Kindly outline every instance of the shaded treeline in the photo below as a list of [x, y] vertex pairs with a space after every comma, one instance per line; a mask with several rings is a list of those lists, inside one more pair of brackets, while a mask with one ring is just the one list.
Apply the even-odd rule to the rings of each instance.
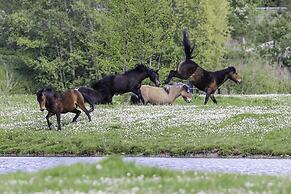
[[[114, 72], [121, 72], [132, 67], [137, 63], [142, 63], [156, 68], [173, 66], [183, 58], [183, 51], [181, 47], [181, 33], [184, 28], [188, 28], [193, 35], [193, 41], [198, 45], [197, 60], [214, 69], [219, 66], [224, 51], [223, 44], [228, 36], [228, 27], [226, 18], [228, 13], [228, 2], [224, 0], [216, 4], [211, 1], [193, 0], [179, 0], [173, 1], [163, 0], [159, 1], [149, 0], [135, 0], [131, 1], [109, 0], [100, 1], [96, 0], [76, 0], [54, 1], [40, 0], [36, 1], [30, 0], [14, 0], [0, 3], [0, 35], [1, 62], [8, 65], [5, 70], [21, 70], [13, 77], [17, 83], [20, 75], [27, 80], [27, 87], [34, 91], [38, 84], [58, 88], [67, 88], [87, 84], [92, 80]], [[222, 22], [216, 23], [215, 18], [218, 14]], [[219, 8], [219, 13], [212, 8]]]
[[[49, 86], [59, 89], [69, 88], [89, 84], [89, 82], [115, 72], [120, 73], [131, 68], [138, 63], [143, 63], [156, 69], [160, 68], [161, 81], [184, 57], [182, 42], [182, 30], [188, 29], [192, 42], [196, 44], [194, 60], [203, 67], [210, 70], [216, 70], [231, 65], [245, 67], [249, 70], [256, 66], [253, 62], [246, 61], [246, 48], [257, 48], [250, 54], [261, 57], [260, 61], [268, 61], [268, 67], [278, 62], [283, 66], [290, 66], [290, 53], [285, 52], [291, 39], [288, 30], [290, 26], [288, 22], [290, 15], [281, 12], [267, 17], [272, 17], [272, 22], [268, 24], [269, 18], [260, 21], [260, 25], [255, 22], [259, 14], [255, 9], [256, 5], [262, 6], [263, 1], [247, 0], [162, 0], [158, 1], [152, 0], [78, 0], [11, 0], [0, 2], [0, 94], [5, 93], [35, 92], [39, 87]], [[266, 50], [257, 46], [272, 40], [276, 40], [275, 46]], [[239, 43], [235, 48], [225, 47], [225, 43], [231, 38]], [[239, 88], [235, 92], [255, 93], [256, 89], [246, 90]], [[267, 92], [274, 91], [273, 86]], [[246, 83], [252, 82], [248, 79]], [[263, 86], [261, 92], [265, 91]]]

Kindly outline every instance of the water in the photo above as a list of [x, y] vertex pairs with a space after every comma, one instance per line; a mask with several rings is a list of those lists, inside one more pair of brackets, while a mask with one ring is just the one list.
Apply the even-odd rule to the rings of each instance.
[[[151, 166], [182, 171], [212, 172], [238, 173], [249, 174], [281, 175], [287, 175], [291, 176], [291, 159], [232, 159], [210, 158], [168, 158], [146, 157], [125, 157], [124, 161], [134, 161], [137, 165]], [[96, 163], [105, 157], [0, 157], [0, 174], [19, 171], [34, 172], [42, 169], [49, 168], [60, 165], [70, 165], [76, 163]]]

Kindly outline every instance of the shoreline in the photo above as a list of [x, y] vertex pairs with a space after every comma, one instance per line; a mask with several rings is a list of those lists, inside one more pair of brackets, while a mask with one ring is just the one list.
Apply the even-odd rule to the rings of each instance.
[[129, 157], [136, 158], [140, 157], [149, 158], [193, 158], [222, 159], [291, 159], [291, 156], [287, 155], [285, 156], [281, 156], [261, 155], [251, 155], [243, 156], [239, 155], [235, 156], [235, 155], [224, 156], [220, 156], [217, 154], [204, 154], [186, 155], [182, 155], [178, 156], [178, 155], [173, 156], [165, 154], [153, 155], [124, 155], [120, 154], [104, 155], [97, 155], [99, 154], [93, 155], [81, 155], [75, 154], [8, 154], [2, 155], [1, 153], [0, 158], [9, 157], [69, 157], [67, 158], [74, 157], [104, 157], [104, 158], [115, 155], [123, 157]]

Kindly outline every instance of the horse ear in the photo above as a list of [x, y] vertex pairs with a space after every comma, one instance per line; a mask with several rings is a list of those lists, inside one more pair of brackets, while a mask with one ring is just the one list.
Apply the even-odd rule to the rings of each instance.
[[229, 66], [228, 69], [234, 73], [236, 73], [236, 70], [234, 66]]
[[184, 83], [183, 88], [186, 92], [187, 91], [189, 90], [189, 86], [185, 84]]

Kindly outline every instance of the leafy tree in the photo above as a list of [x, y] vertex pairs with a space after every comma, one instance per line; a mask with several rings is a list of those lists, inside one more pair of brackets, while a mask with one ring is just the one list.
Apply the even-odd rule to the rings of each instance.
[[176, 1], [176, 6], [177, 12], [179, 19], [179, 26], [182, 27], [178, 31], [179, 36], [178, 37], [181, 42], [181, 35], [182, 28], [187, 28], [190, 33], [190, 37], [197, 47], [195, 52], [196, 54], [195, 60], [204, 67], [208, 69], [214, 70], [222, 67], [224, 65], [221, 64], [222, 58], [225, 52], [224, 45], [229, 36], [228, 18], [229, 12], [229, 5], [228, 1], [224, 0], [220, 1], [202, 0], [183, 0], [179, 1]]
[[110, 64], [109, 70], [116, 71], [125, 70], [137, 63], [143, 63], [151, 65], [156, 65], [161, 62], [170, 61], [169, 57], [171, 52], [175, 46], [173, 42], [173, 36], [176, 25], [175, 22], [175, 16], [171, 6], [171, 2], [166, 0], [157, 1], [155, 0], [138, 0], [128, 1], [114, 0], [109, 2], [108, 9], [104, 14], [104, 20], [105, 20], [102, 33], [100, 37], [104, 42], [104, 47], [101, 48], [101, 52], [105, 54], [99, 59], [106, 64]]
[[88, 77], [89, 71], [87, 65], [91, 57], [86, 54], [89, 48], [88, 42], [94, 41], [93, 36], [91, 36], [92, 32], [98, 30], [97, 11], [92, 11], [93, 7], [94, 1], [77, 1], [73, 0], [59, 1], [47, 1], [43, 0], [37, 1], [29, 1], [23, 0], [21, 1], [12, 1], [12, 5], [18, 3], [17, 9], [9, 11], [5, 16], [5, 20], [1, 30], [3, 33], [2, 38], [4, 46], [9, 50], [18, 52], [19, 56], [29, 69], [35, 73], [35, 80], [42, 85], [50, 85], [59, 88], [65, 88], [85, 82], [84, 78]]

